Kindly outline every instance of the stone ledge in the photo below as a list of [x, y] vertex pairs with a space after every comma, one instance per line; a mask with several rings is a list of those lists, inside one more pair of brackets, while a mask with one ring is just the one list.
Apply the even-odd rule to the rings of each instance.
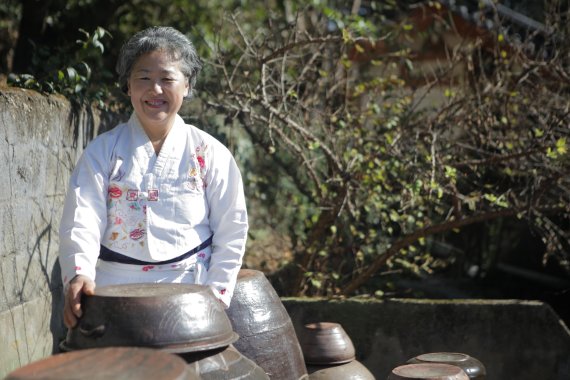
[[321, 321], [339, 322], [351, 337], [357, 351], [357, 359], [362, 363], [379, 379], [385, 379], [393, 368], [422, 353], [442, 351], [463, 352], [480, 360], [485, 364], [488, 374], [487, 380], [502, 380], [506, 379], [529, 380], [543, 379], [556, 380], [570, 380], [570, 331], [549, 306], [539, 301], [515, 300], [438, 300], [416, 299], [390, 299], [383, 301], [368, 299], [329, 300], [319, 299], [283, 298], [283, 304], [289, 313], [297, 332], [302, 331], [302, 324]]

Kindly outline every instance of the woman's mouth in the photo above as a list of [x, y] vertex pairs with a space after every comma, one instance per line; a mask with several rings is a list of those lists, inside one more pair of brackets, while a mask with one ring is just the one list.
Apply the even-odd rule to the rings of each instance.
[[162, 106], [166, 104], [166, 101], [162, 100], [152, 99], [154, 100], [149, 100], [145, 101], [145, 105], [146, 104], [150, 107], [157, 108]]

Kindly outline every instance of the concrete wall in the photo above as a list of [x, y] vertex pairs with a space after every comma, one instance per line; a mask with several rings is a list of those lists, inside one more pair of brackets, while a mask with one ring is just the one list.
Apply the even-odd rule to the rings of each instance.
[[291, 317], [297, 333], [301, 335], [303, 324], [322, 321], [338, 322], [342, 325], [353, 341], [357, 352], [357, 359], [363, 364], [380, 380], [384, 380], [393, 368], [422, 353], [447, 351], [465, 353], [480, 360], [487, 367], [487, 380], [566, 380], [570, 379], [570, 331], [548, 305], [531, 301], [484, 301], [480, 300], [460, 301], [410, 300], [368, 301], [350, 300], [328, 301], [322, 300], [285, 298], [283, 302]]
[[90, 140], [104, 124], [93, 110], [78, 112], [62, 97], [43, 96], [35, 92], [21, 89], [0, 88], [0, 172], [2, 176], [0, 201], [0, 378], [12, 370], [30, 362], [51, 354], [64, 332], [61, 314], [62, 304], [62, 289], [57, 258], [58, 242], [57, 231], [69, 175], [85, 143]]

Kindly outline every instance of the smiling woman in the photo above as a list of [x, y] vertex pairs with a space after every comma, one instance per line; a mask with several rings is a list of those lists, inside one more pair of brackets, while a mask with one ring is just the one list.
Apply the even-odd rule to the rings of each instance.
[[163, 143], [185, 98], [189, 93], [189, 83], [180, 69], [180, 61], [172, 61], [167, 51], [159, 50], [144, 54], [137, 60], [127, 82], [129, 95], [134, 109], [143, 128], [153, 144], [156, 153], [158, 154]]
[[95, 286], [135, 283], [185, 283], [207, 285], [224, 305], [229, 306], [244, 253], [248, 222], [241, 175], [233, 157], [225, 146], [208, 134], [193, 126], [185, 124], [178, 112], [185, 98], [189, 98], [201, 65], [194, 46], [182, 33], [170, 27], [153, 27], [135, 34], [123, 47], [116, 67], [122, 89], [129, 95], [134, 111], [129, 121], [96, 138], [86, 148], [71, 177], [60, 228], [60, 261], [65, 292], [64, 320], [68, 327], [73, 327], [81, 315], [81, 294], [93, 294]]

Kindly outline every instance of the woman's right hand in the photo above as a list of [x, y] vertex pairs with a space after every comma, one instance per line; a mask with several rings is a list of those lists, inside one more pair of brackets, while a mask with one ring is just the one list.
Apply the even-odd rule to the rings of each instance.
[[69, 328], [73, 328], [77, 323], [78, 318], [80, 318], [82, 314], [81, 305], [81, 296], [83, 293], [87, 295], [93, 295], [95, 288], [95, 282], [85, 275], [76, 275], [70, 282], [65, 293], [64, 314], [64, 323]]

